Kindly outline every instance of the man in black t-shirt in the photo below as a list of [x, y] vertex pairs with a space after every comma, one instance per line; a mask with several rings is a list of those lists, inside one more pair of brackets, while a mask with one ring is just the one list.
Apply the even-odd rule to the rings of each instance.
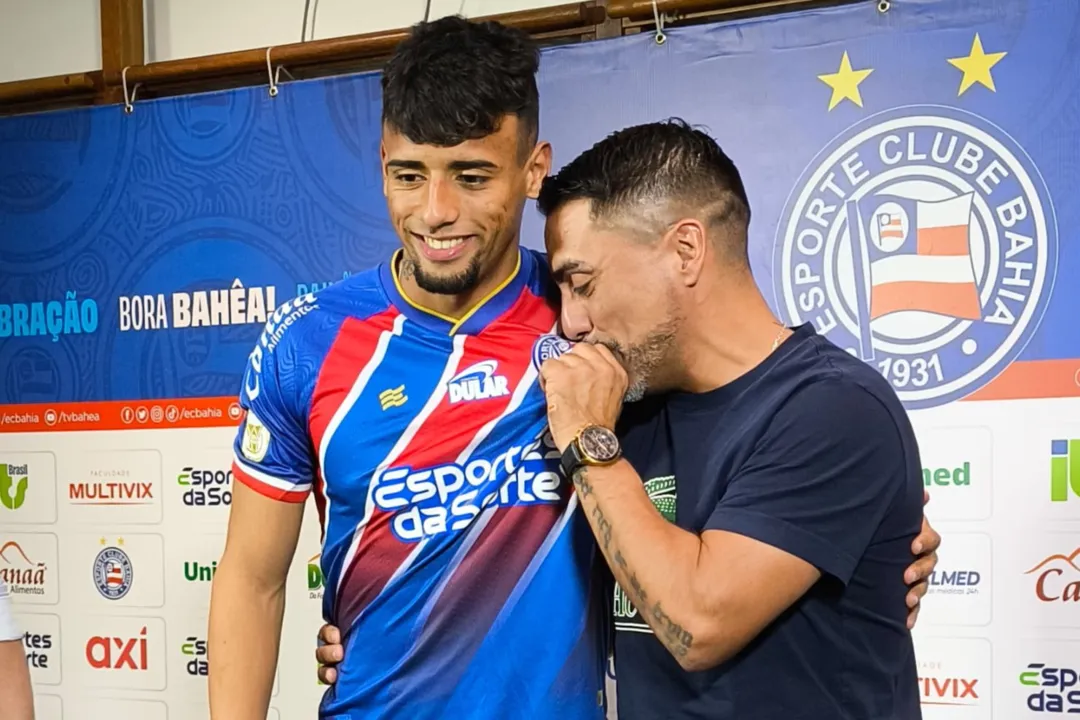
[[752, 278], [747, 253], [749, 205], [736, 167], [711, 138], [679, 121], [630, 127], [600, 142], [546, 181], [537, 204], [547, 217], [546, 242], [554, 275], [562, 291], [562, 331], [579, 345], [541, 367], [552, 435], [616, 581], [616, 671], [619, 720], [692, 718], [846, 720], [913, 720], [921, 717], [915, 657], [908, 625], [903, 574], [922, 521], [923, 487], [917, 443], [906, 413], [891, 387], [873, 368], [833, 345], [810, 325], [788, 328], [777, 322]]

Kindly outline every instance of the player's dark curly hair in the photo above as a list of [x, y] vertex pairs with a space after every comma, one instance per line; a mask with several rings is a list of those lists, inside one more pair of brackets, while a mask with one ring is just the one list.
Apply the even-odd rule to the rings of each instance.
[[382, 119], [385, 124], [417, 144], [449, 146], [495, 133], [505, 115], [515, 115], [519, 118], [522, 149], [531, 150], [536, 140], [539, 121], [539, 95], [535, 78], [539, 63], [539, 49], [525, 32], [493, 22], [472, 22], [459, 16], [449, 16], [413, 26], [408, 38], [399, 45], [384, 69], [382, 77]]
[[665, 207], [676, 213], [687, 213], [702, 217], [709, 225], [731, 231], [716, 233], [727, 243], [731, 259], [742, 260], [746, 257], [746, 233], [750, 218], [750, 206], [740, 174], [734, 163], [710, 135], [678, 118], [629, 127], [613, 133], [584, 152], [544, 181], [537, 202], [539, 211], [547, 217], [569, 202], [581, 199], [590, 200], [592, 218], [640, 228], [645, 234], [663, 228], [652, 220], [658, 207]]

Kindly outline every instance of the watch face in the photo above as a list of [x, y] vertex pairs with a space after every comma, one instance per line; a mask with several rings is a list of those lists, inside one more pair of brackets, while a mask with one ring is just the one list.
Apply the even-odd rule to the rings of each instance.
[[619, 443], [614, 433], [602, 427], [592, 426], [584, 430], [580, 437], [580, 445], [583, 452], [588, 456], [599, 462], [607, 462], [617, 457], [619, 450]]

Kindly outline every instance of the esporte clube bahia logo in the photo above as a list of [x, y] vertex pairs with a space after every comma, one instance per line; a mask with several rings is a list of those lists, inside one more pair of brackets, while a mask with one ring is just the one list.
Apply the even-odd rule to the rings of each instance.
[[1049, 193], [1033, 161], [1006, 132], [979, 116], [945, 106], [909, 106], [877, 114], [851, 127], [834, 140], [810, 163], [787, 200], [777, 231], [774, 260], [776, 305], [791, 325], [810, 322], [831, 341], [879, 369], [908, 408], [936, 407], [968, 395], [989, 382], [1019, 355], [1035, 331], [1051, 295], [1057, 259], [1057, 229]]

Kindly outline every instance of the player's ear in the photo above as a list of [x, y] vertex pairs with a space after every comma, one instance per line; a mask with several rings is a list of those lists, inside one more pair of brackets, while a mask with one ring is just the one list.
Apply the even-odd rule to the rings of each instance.
[[525, 165], [526, 175], [526, 184], [527, 198], [536, 199], [539, 194], [543, 180], [550, 173], [552, 158], [551, 144], [542, 140], [535, 145]]

